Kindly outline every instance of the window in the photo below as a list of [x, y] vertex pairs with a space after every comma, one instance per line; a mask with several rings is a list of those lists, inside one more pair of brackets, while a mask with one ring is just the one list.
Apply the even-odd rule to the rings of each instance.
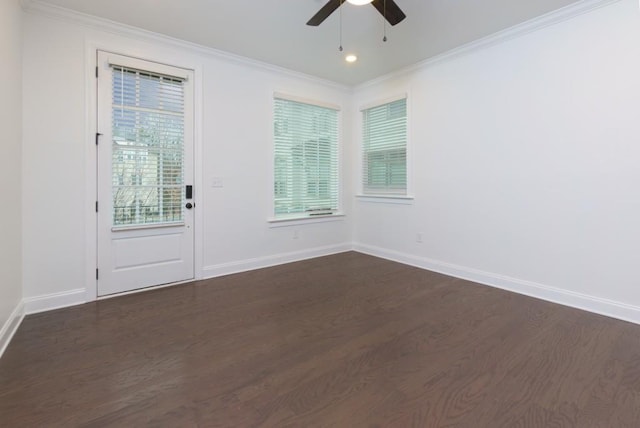
[[112, 98], [112, 180], [113, 226], [127, 226], [179, 222], [183, 220], [184, 121], [184, 79], [159, 75], [135, 69], [113, 65]]
[[276, 218], [297, 218], [331, 214], [338, 211], [338, 108], [330, 108], [296, 101], [276, 96], [274, 100], [274, 214]]
[[363, 116], [363, 194], [368, 195], [407, 195], [407, 118], [406, 97], [395, 101], [362, 110]]

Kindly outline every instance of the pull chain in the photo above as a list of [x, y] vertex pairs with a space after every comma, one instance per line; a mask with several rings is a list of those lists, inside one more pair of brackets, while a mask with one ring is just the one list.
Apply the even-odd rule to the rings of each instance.
[[384, 16], [383, 23], [383, 42], [387, 42], [386, 28], [387, 24], [386, 13], [387, 10], [386, 5], [386, 0], [384, 0], [383, 6], [384, 10], [383, 18]]
[[339, 51], [342, 52], [343, 50], [342, 42], [343, 26], [343, 21], [342, 6], [343, 0], [340, 0], [340, 7], [339, 5], [340, 11], [340, 15], [339, 34], [339, 39], [340, 37], [339, 44]]

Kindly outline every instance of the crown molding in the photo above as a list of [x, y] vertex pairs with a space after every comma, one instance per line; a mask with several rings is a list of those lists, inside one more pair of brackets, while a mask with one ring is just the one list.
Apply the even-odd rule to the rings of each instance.
[[485, 49], [523, 36], [574, 18], [600, 8], [622, 1], [623, 0], [583, 0], [524, 22], [514, 26], [439, 54], [414, 64], [363, 83], [355, 86], [354, 91], [360, 90], [397, 78], [429, 68], [437, 64], [443, 63], [479, 50]]
[[36, 0], [20, 0], [22, 7], [26, 13], [60, 20], [121, 36], [135, 38], [142, 41], [160, 43], [173, 48], [184, 50], [192, 53], [249, 67], [263, 71], [273, 72], [348, 92], [352, 91], [353, 87], [268, 63], [206, 46], [161, 34], [103, 18], [98, 17]]
[[422, 70], [447, 61], [505, 42], [574, 18], [600, 8], [622, 1], [623, 0], [583, 0], [466, 44], [429, 58], [409, 66], [354, 86], [346, 85], [264, 62], [252, 59], [217, 49], [190, 42], [113, 21], [64, 8], [37, 0], [20, 0], [23, 9], [29, 13], [54, 18], [123, 36], [133, 37], [152, 42], [159, 42], [178, 49], [186, 49], [190, 52], [266, 71], [274, 72], [305, 80], [351, 93], [369, 87]]

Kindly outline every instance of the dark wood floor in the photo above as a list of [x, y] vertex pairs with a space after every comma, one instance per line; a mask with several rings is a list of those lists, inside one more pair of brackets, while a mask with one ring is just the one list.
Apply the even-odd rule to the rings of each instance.
[[83, 305], [27, 317], [0, 362], [0, 427], [87, 426], [264, 427], [640, 427], [640, 326], [615, 320], [352, 252]]

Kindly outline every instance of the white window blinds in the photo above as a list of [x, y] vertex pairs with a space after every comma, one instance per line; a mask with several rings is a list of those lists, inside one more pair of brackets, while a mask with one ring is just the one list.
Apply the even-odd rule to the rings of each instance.
[[331, 108], [275, 97], [274, 102], [274, 205], [276, 218], [291, 217], [303, 217], [330, 214], [338, 210], [338, 111]]
[[112, 174], [113, 226], [124, 226], [183, 222], [184, 119], [184, 81], [180, 78], [164, 76], [112, 64], [112, 97]]
[[407, 120], [406, 97], [399, 100], [369, 108], [363, 110], [363, 193], [374, 195], [407, 195]]

